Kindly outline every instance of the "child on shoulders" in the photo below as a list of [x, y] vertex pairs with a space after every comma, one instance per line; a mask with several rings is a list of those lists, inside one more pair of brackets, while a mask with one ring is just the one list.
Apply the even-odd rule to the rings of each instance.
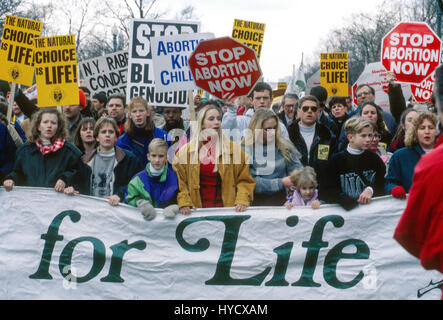
[[285, 206], [288, 210], [295, 206], [311, 206], [312, 209], [318, 209], [321, 204], [320, 200], [318, 199], [318, 195], [316, 173], [312, 167], [307, 166], [303, 168], [294, 170], [291, 174], [290, 179], [296, 188], [293, 193], [294, 194], [288, 196], [288, 200], [286, 201]]

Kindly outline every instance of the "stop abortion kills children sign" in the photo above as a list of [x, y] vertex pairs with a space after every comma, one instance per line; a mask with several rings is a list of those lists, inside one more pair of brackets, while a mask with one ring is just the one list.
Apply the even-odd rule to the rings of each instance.
[[440, 64], [441, 42], [439, 38], [427, 24], [422, 22], [402, 22], [395, 27], [382, 39], [381, 61], [386, 70], [395, 73], [398, 81], [403, 82], [419, 84], [429, 76], [436, 68]]
[[262, 73], [254, 50], [239, 42], [229, 37], [223, 37], [209, 40], [201, 41], [196, 48], [189, 59], [189, 66], [196, 85], [221, 100], [225, 93], [233, 93], [235, 97], [246, 95], [249, 93], [259, 79]]

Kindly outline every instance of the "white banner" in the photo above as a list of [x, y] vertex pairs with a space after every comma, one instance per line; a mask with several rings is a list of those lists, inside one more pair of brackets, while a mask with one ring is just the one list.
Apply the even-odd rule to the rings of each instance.
[[372, 203], [347, 212], [335, 205], [325, 205], [315, 211], [309, 208], [297, 208], [290, 211], [282, 207], [249, 208], [244, 214], [235, 213], [232, 208], [200, 209], [188, 216], [178, 216], [173, 220], [165, 219], [160, 209], [155, 220], [145, 221], [137, 209], [124, 205], [112, 208], [105, 200], [84, 196], [68, 196], [49, 189], [17, 187], [9, 193], [0, 187], [0, 299], [143, 299], [186, 300], [193, 299], [218, 300], [245, 299], [249, 300], [298, 299], [440, 299], [442, 275], [436, 271], [424, 271], [417, 259], [408, 254], [392, 237], [395, 228], [406, 202], [389, 197], [374, 199]]
[[119, 52], [112, 53], [102, 56], [82, 61], [78, 63], [81, 76], [81, 79], [85, 80], [87, 88], [91, 90], [91, 97], [96, 93], [103, 91], [109, 96], [116, 94], [122, 94], [126, 96], [128, 61], [128, 52], [124, 51], [117, 51]]
[[200, 41], [214, 38], [214, 34], [210, 33], [194, 33], [192, 34], [185, 34], [161, 37], [155, 37], [151, 38], [151, 42], [152, 58], [154, 67], [155, 81], [155, 91], [161, 92], [199, 89], [195, 84], [192, 74], [189, 68], [188, 61], [189, 57], [195, 49]]
[[184, 107], [188, 105], [187, 90], [168, 92], [156, 92], [154, 79], [154, 75], [151, 46], [151, 38], [156, 37], [182, 34], [199, 33], [200, 22], [154, 20], [132, 19], [130, 23], [129, 59], [128, 74], [127, 94], [126, 98], [128, 103], [133, 97], [140, 96], [145, 98], [150, 105], [159, 106]]

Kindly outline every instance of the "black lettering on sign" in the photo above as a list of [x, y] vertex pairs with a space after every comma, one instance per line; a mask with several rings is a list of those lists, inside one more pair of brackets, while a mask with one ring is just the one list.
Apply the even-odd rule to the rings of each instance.
[[162, 23], [154, 21], [134, 21], [133, 24], [131, 58], [138, 59], [151, 59], [152, 55], [150, 45], [150, 38], [153, 37], [174, 35], [188, 33], [198, 33], [198, 24], [194, 23]]

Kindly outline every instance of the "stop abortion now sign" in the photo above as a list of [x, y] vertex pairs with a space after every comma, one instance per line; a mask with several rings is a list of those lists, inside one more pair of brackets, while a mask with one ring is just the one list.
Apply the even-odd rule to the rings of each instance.
[[398, 82], [414, 83], [418, 84], [430, 76], [440, 63], [441, 49], [441, 40], [427, 24], [422, 22], [402, 22], [393, 28], [382, 40], [381, 61], [386, 70], [395, 73]]
[[254, 50], [239, 42], [229, 37], [223, 37], [199, 42], [197, 47], [189, 58], [188, 62], [195, 84], [200, 88], [220, 99], [226, 93], [233, 93], [235, 97], [248, 95], [260, 77], [262, 73]]

